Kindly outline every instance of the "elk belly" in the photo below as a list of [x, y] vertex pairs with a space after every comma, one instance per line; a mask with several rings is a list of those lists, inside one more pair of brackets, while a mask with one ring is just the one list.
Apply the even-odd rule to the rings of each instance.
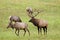
[[46, 26], [47, 22], [45, 21], [40, 21], [39, 24], [39, 26], [43, 27]]

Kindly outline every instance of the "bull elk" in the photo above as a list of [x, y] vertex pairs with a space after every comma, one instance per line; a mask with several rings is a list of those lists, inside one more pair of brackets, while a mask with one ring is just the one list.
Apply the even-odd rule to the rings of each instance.
[[29, 22], [33, 23], [34, 26], [37, 26], [38, 31], [38, 35], [40, 30], [41, 33], [43, 28], [44, 34], [47, 34], [47, 30], [48, 22], [44, 20], [35, 18], [35, 15], [36, 17], [39, 13], [39, 12], [33, 16], [32, 14], [27, 15], [31, 18], [29, 21]]

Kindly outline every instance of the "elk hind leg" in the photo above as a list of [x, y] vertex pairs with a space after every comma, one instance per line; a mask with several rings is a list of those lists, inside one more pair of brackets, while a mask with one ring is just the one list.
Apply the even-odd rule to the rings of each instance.
[[38, 36], [39, 34], [39, 26], [38, 28]]
[[43, 27], [44, 35], [47, 34], [47, 27]]
[[46, 35], [47, 33], [47, 27], [45, 27]]

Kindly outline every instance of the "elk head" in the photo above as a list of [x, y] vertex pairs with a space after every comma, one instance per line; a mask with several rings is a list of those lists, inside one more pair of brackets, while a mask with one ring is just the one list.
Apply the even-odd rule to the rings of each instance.
[[10, 28], [14, 29], [12, 21], [11, 23], [10, 21], [7, 27], [7, 29]]

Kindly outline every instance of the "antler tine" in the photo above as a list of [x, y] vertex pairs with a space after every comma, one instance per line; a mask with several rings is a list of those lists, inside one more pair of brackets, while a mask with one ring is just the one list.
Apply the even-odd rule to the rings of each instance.
[[44, 11], [45, 10], [39, 9], [38, 12], [40, 13]]
[[34, 16], [32, 17], [34, 17], [38, 15], [39, 13], [39, 12]]
[[33, 15], [28, 13], [27, 13], [29, 17], [31, 17], [32, 19]]
[[38, 14], [35, 14], [33, 17], [37, 16], [40, 12], [38, 11], [40, 10], [34, 9], [34, 12]]
[[38, 15], [40, 13], [44, 11], [45, 10], [41, 10], [37, 9], [39, 10], [35, 9], [37, 13], [34, 17]]

